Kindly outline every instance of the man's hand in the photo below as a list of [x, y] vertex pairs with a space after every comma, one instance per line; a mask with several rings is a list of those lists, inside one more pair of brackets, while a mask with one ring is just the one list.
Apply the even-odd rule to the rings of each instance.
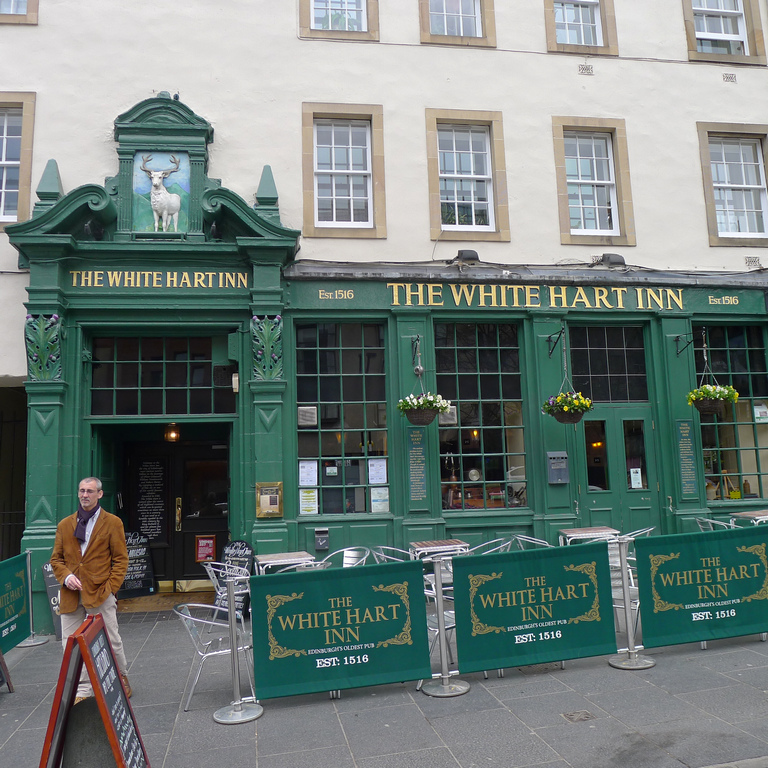
[[64, 582], [65, 586], [70, 589], [80, 591], [82, 590], [82, 584], [78, 578], [73, 574], [69, 574], [66, 578]]

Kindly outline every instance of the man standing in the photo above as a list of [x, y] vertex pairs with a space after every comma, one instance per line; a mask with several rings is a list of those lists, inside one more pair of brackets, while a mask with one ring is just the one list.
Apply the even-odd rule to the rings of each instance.
[[[127, 662], [118, 628], [116, 594], [124, 580], [128, 564], [128, 557], [123, 524], [121, 520], [100, 507], [100, 500], [103, 496], [102, 483], [98, 478], [88, 477], [81, 481], [78, 488], [79, 506], [77, 512], [65, 518], [58, 524], [53, 551], [50, 561], [54, 574], [62, 586], [60, 592], [60, 609], [62, 628], [62, 640], [65, 647], [67, 639], [82, 623], [87, 615], [101, 614], [115, 655], [127, 696], [132, 696], [126, 672]], [[83, 666], [75, 702], [94, 695], [87, 671]]]

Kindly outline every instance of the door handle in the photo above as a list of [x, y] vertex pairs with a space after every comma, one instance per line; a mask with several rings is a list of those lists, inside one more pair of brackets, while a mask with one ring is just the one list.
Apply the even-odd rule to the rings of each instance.
[[176, 497], [175, 504], [176, 502], [175, 511], [175, 521], [176, 523], [175, 528], [177, 532], [182, 530], [182, 497]]

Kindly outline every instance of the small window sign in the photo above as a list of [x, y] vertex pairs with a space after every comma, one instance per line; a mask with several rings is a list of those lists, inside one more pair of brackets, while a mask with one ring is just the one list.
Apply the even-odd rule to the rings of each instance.
[[195, 540], [195, 560], [197, 563], [215, 560], [216, 554], [216, 535], [196, 535]]
[[756, 423], [768, 423], [768, 406], [763, 402], [756, 402], [754, 405], [754, 419]]

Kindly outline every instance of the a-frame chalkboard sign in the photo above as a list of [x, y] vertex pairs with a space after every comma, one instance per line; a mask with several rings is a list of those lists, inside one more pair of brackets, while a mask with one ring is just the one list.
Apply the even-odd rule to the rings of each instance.
[[40, 768], [60, 768], [68, 716], [73, 705], [82, 665], [86, 666], [117, 768], [151, 768], [136, 722], [134, 714], [124, 690], [112, 648], [101, 616], [97, 614], [86, 618], [82, 625], [67, 640], [40, 763]]

